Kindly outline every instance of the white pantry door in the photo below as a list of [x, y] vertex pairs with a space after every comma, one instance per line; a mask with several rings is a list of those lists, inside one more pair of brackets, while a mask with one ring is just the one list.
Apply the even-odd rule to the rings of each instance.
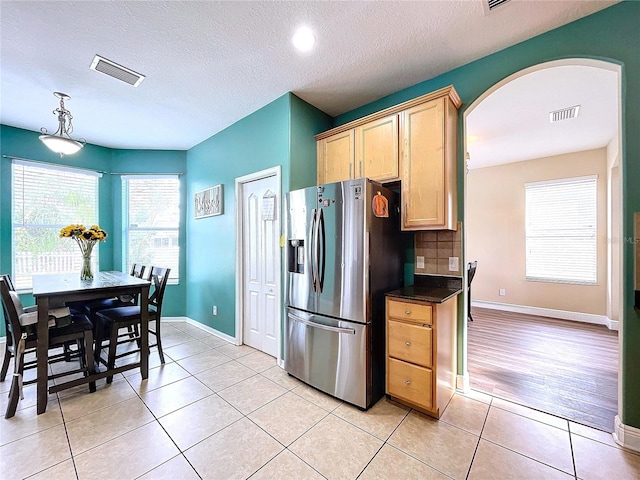
[[280, 272], [279, 257], [279, 230], [278, 226], [280, 210], [279, 205], [277, 177], [271, 176], [243, 184], [243, 216], [242, 220], [243, 234], [243, 287], [244, 292], [243, 305], [243, 343], [278, 358], [278, 347], [277, 329], [279, 320], [278, 315], [278, 305], [279, 299], [278, 284]]

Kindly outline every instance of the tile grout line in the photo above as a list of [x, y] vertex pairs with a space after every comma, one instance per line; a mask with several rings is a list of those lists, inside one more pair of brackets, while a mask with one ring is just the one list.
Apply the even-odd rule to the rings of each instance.
[[574, 477], [576, 480], [578, 479], [577, 475], [577, 471], [575, 459], [571, 429], [570, 423], [568, 421], [567, 423], [569, 438], [569, 442], [571, 453], [573, 469], [574, 473]]
[[[137, 478], [150, 472], [164, 464], [181, 455], [189, 465], [200, 479], [203, 479], [199, 473], [184, 454], [183, 450], [179, 447], [175, 441], [171, 436], [166, 430], [155, 414], [150, 408], [144, 401], [140, 395], [131, 384], [126, 377], [124, 377], [127, 382], [134, 391], [142, 403], [145, 407], [150, 413], [154, 419], [153, 422], [156, 422], [160, 428], [164, 431], [167, 436], [175, 446], [179, 452], [179, 454], [158, 465], [157, 465], [148, 471], [135, 478]], [[194, 376], [191, 373], [190, 376]], [[184, 378], [189, 378], [188, 376]], [[196, 402], [191, 402], [194, 403]], [[188, 404], [189, 405], [192, 403]], [[131, 432], [126, 432], [129, 433]]]
[[467, 473], [465, 477], [468, 480], [479, 446], [480, 442], [482, 439], [482, 434], [484, 430], [490, 411], [492, 407], [494, 397], [491, 397], [491, 400], [488, 406], [486, 414], [484, 419], [483, 424], [478, 436], [478, 440], [475, 447], [468, 469]]
[[[566, 475], [571, 475], [557, 467], [549, 464], [518, 451], [514, 450], [513, 449], [495, 442], [496, 441], [489, 440], [481, 436], [480, 438], [485, 441], [502, 448], [528, 459], [563, 473]], [[565, 430], [561, 428], [524, 416], [508, 410], [503, 409], [497, 406], [493, 406], [493, 396], [490, 404], [490, 408], [495, 408], [499, 410], [514, 414], [526, 419], [540, 423], [548, 427], [555, 428], [564, 432]], [[573, 450], [572, 452], [572, 463], [573, 461]], [[567, 433], [569, 430], [569, 423], [568, 425]], [[574, 474], [575, 472], [575, 464], [574, 466]], [[487, 417], [488, 419], [488, 412]], [[483, 429], [484, 431], [484, 424]]]
[[[380, 452], [385, 445], [387, 445], [387, 442], [407, 417], [413, 409], [410, 409], [405, 412], [405, 414], [400, 421], [393, 429], [390, 434], [386, 438], [386, 439], [382, 441], [382, 444], [360, 472], [357, 476], [356, 480], [362, 475], [367, 468]], [[354, 425], [346, 420], [349, 424]], [[356, 424], [355, 427], [359, 428]], [[389, 446], [393, 447], [390, 443]], [[364, 431], [363, 429], [360, 430]]]
[[430, 468], [447, 477], [451, 478], [452, 477], [434, 466], [429, 464], [410, 453], [403, 450], [388, 442], [391, 437], [409, 415], [413, 412], [415, 412], [421, 415], [427, 415], [412, 408], [410, 408], [406, 414], [393, 431], [389, 437], [384, 443], [390, 447], [398, 451], [424, 465]]
[[[56, 393], [59, 409], [60, 407], [61, 416], [67, 440], [72, 463], [76, 477], [76, 480], [79, 480], [79, 475], [77, 469], [75, 460], [75, 456], [71, 445], [68, 431], [60, 398], [59, 393]], [[94, 393], [96, 392], [91, 392]]]

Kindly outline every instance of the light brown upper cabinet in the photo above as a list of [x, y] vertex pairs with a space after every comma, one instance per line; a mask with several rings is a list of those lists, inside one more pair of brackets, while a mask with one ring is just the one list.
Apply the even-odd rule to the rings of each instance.
[[456, 129], [457, 125], [457, 109], [448, 97], [441, 97], [410, 108], [401, 113], [401, 129], [402, 141], [401, 152], [402, 174], [402, 230], [457, 229]]
[[347, 130], [349, 131], [340, 132], [318, 141], [317, 147], [318, 167], [317, 174], [318, 184], [332, 183], [353, 178], [354, 166], [354, 130]]
[[380, 182], [398, 181], [398, 160], [399, 156], [398, 127], [398, 113], [362, 125], [355, 128], [355, 154], [357, 170], [356, 178], [366, 177]]
[[457, 177], [456, 173], [457, 109], [463, 104], [452, 85], [439, 90], [364, 117], [317, 135], [318, 175], [318, 184], [335, 182], [354, 178], [367, 177], [382, 183], [401, 181], [402, 205], [402, 230], [455, 230], [457, 226]]
[[395, 114], [365, 124], [349, 130], [331, 135], [318, 141], [318, 184], [329, 183], [356, 178], [366, 177], [381, 182], [398, 181], [399, 164], [398, 121], [399, 115]]

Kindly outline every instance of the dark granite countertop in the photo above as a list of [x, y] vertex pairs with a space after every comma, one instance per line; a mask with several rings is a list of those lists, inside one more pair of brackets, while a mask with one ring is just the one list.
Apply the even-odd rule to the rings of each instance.
[[403, 299], [424, 301], [434, 303], [442, 303], [461, 293], [462, 291], [462, 277], [455, 277], [431, 275], [416, 275], [414, 278], [414, 285], [405, 287], [394, 291], [387, 292], [386, 296]]

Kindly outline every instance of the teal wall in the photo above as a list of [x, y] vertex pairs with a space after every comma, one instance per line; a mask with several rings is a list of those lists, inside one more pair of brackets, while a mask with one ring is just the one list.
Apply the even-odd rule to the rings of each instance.
[[[224, 193], [224, 211], [222, 215], [194, 220], [194, 206], [189, 202], [187, 212], [187, 268], [188, 272], [187, 295], [187, 316], [230, 336], [235, 336], [235, 257], [236, 253], [235, 230], [235, 178], [276, 166], [281, 165], [283, 193], [289, 191], [292, 184], [296, 188], [315, 184], [316, 159], [314, 135], [328, 128], [331, 123], [330, 117], [288, 93], [189, 150], [187, 154], [187, 194], [189, 199], [193, 198], [194, 193], [218, 184], [222, 184]], [[212, 316], [212, 305], [218, 306], [218, 316]]]
[[[484, 92], [501, 80], [518, 71], [540, 63], [566, 58], [591, 58], [608, 61], [622, 66], [623, 140], [623, 206], [624, 244], [624, 317], [622, 321], [622, 395], [623, 403], [622, 420], [624, 424], [640, 428], [640, 341], [640, 320], [633, 308], [634, 298], [633, 274], [634, 268], [632, 247], [633, 231], [633, 212], [640, 211], [640, 189], [637, 184], [640, 177], [640, 71], [640, 2], [623, 2], [577, 21], [398, 92], [344, 114], [335, 119], [336, 126], [451, 84], [455, 86], [464, 104], [460, 111], [458, 152], [459, 218], [463, 219], [464, 212], [463, 197], [463, 181], [464, 169], [462, 129], [464, 110]], [[464, 331], [464, 317], [459, 318], [459, 331]]]
[[[122, 269], [121, 256], [122, 252], [120, 179], [110, 172], [127, 173], [177, 173], [186, 171], [186, 151], [117, 150], [88, 144], [76, 154], [61, 158], [46, 148], [38, 138], [39, 133], [4, 125], [0, 125], [0, 178], [0, 273], [11, 272], [12, 261], [11, 240], [11, 159], [3, 156], [13, 156], [26, 159], [105, 172], [99, 181], [99, 223], [109, 234], [108, 240], [99, 247], [99, 263], [102, 270]], [[168, 285], [163, 306], [163, 314], [167, 316], [183, 316], [186, 308], [185, 282], [183, 278], [179, 285]], [[25, 305], [32, 305], [34, 301], [31, 294], [24, 294], [20, 296]], [[181, 183], [183, 206], [186, 200], [186, 183], [183, 175]], [[183, 248], [181, 268], [186, 277], [186, 262]], [[186, 230], [183, 223], [180, 240], [185, 244]], [[0, 325], [0, 336], [5, 336], [4, 321]]]
[[314, 135], [332, 128], [333, 118], [291, 94], [291, 114], [290, 139], [291, 165], [289, 191], [307, 187], [317, 183], [317, 150]]

